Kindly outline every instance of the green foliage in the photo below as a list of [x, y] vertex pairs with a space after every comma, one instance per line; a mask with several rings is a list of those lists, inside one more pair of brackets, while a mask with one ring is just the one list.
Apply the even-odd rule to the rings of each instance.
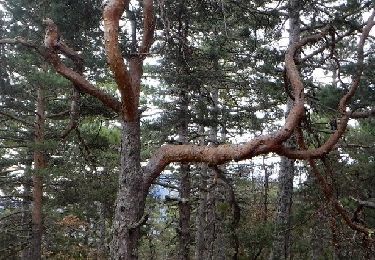
[[326, 86], [321, 88], [318, 94], [318, 98], [323, 109], [327, 109], [327, 108], [334, 111], [337, 109], [339, 102], [341, 96], [343, 95], [344, 91], [333, 86], [329, 85]]

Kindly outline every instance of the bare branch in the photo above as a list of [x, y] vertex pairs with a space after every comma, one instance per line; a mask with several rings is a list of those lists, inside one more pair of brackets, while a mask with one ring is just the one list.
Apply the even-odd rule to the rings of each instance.
[[21, 123], [26, 126], [32, 126], [33, 128], [34, 124], [21, 119], [17, 116], [6, 113], [0, 110], [0, 115], [2, 115], [6, 117]]
[[363, 206], [369, 208], [375, 209], [375, 202], [373, 201], [368, 200], [364, 201], [362, 200], [356, 199], [352, 197], [353, 200], [357, 202], [360, 206]]
[[116, 112], [120, 113], [121, 104], [118, 100], [97, 88], [88, 81], [82, 76], [78, 73], [71, 69], [65, 66], [61, 61], [57, 54], [49, 52], [49, 53], [45, 55], [45, 59], [54, 67], [57, 72], [66, 78], [74, 83], [78, 88], [81, 91], [99, 99], [104, 105]]
[[348, 92], [341, 99], [339, 105], [339, 111], [342, 115], [346, 113], [346, 107], [349, 101], [353, 95], [354, 95], [360, 84], [361, 77], [363, 72], [364, 62], [364, 45], [367, 39], [372, 28], [375, 24], [374, 18], [375, 16], [375, 8], [368, 19], [367, 23], [364, 28], [360, 37], [357, 50], [357, 62], [356, 73], [353, 77], [352, 84]]
[[350, 114], [350, 118], [356, 119], [365, 118], [374, 117], [375, 115], [375, 108], [371, 109], [367, 111], [360, 111], [354, 112]]
[[33, 49], [38, 50], [38, 46], [31, 42], [24, 39], [20, 37], [15, 37], [17, 38], [8, 38], [0, 39], [0, 44], [20, 44]]
[[71, 103], [70, 114], [70, 118], [69, 123], [67, 127], [61, 135], [61, 138], [64, 139], [68, 136], [71, 131], [75, 129], [78, 125], [79, 113], [79, 106], [80, 94], [78, 90], [78, 87], [74, 86], [73, 89], [73, 93]]

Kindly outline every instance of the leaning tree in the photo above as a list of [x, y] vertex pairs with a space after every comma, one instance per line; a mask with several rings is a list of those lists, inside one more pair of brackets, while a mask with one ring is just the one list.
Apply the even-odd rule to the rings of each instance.
[[[119, 98], [108, 94], [87, 79], [84, 75], [68, 65], [67, 59], [62, 58], [61, 54], [74, 61], [81, 61], [80, 55], [60, 39], [57, 26], [52, 19], [46, 20], [45, 46], [41, 46], [24, 38], [17, 37], [0, 40], [0, 44], [19, 44], [36, 51], [49, 63], [56, 72], [72, 82], [76, 89], [100, 100], [104, 105], [118, 114], [122, 127], [121, 166], [118, 181], [118, 191], [113, 226], [113, 239], [111, 245], [111, 259], [138, 259], [138, 243], [141, 236], [140, 228], [148, 218], [145, 212], [145, 202], [151, 186], [167, 165], [174, 162], [201, 162], [214, 166], [229, 162], [250, 159], [260, 154], [275, 153], [289, 158], [308, 160], [328, 199], [333, 201], [335, 207], [350, 227], [369, 236], [373, 232], [362, 225], [353, 222], [344, 208], [332, 195], [329, 185], [316, 168], [316, 160], [322, 158], [332, 150], [345, 132], [349, 118], [362, 117], [375, 114], [375, 110], [365, 111], [353, 111], [349, 109], [349, 102], [360, 85], [365, 59], [364, 48], [371, 29], [374, 25], [375, 10], [372, 12], [368, 20], [359, 31], [357, 47], [356, 68], [349, 87], [339, 101], [337, 129], [318, 147], [310, 148], [306, 143], [301, 125], [306, 118], [305, 105], [306, 101], [304, 85], [297, 64], [302, 61], [296, 54], [304, 49], [311, 50], [311, 46], [318, 46], [314, 51], [302, 59], [306, 60], [322, 53], [335, 44], [327, 37], [332, 34], [333, 28], [329, 25], [320, 27], [320, 31], [313, 35], [304, 37], [292, 43], [285, 54], [285, 64], [286, 80], [290, 88], [289, 93], [293, 101], [288, 115], [283, 126], [273, 133], [259, 136], [242, 144], [224, 144], [216, 146], [204, 146], [185, 144], [178, 145], [170, 144], [163, 145], [150, 157], [145, 165], [141, 167], [141, 140], [139, 103], [144, 60], [149, 54], [150, 48], [155, 39], [155, 13], [153, 0], [142, 0], [139, 5], [130, 5], [130, 0], [110, 0], [105, 3], [103, 13], [104, 41], [107, 60], [117, 86]], [[124, 19], [130, 20], [129, 40], [130, 52], [122, 53], [120, 38], [120, 22]], [[283, 143], [295, 133], [298, 148], [290, 148]], [[325, 41], [329, 43], [319, 46], [318, 44]], [[141, 20], [142, 28], [136, 28]]]

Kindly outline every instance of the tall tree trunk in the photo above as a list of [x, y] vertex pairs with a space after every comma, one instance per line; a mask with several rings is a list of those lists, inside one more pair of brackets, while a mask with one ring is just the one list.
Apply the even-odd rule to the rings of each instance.
[[268, 201], [269, 183], [269, 175], [270, 175], [268, 171], [267, 166], [265, 163], [265, 156], [263, 156], [263, 169], [265, 177], [264, 182], [264, 192], [263, 215], [263, 219], [265, 223], [267, 222], [268, 218]]
[[178, 233], [179, 233], [178, 237], [179, 241], [179, 259], [184, 260], [190, 259], [190, 222], [191, 208], [189, 198], [190, 200], [190, 172], [189, 165], [185, 164], [181, 164], [180, 171], [180, 192], [179, 213], [179, 229]]
[[[178, 232], [179, 246], [179, 259], [186, 260], [190, 258], [190, 218], [191, 214], [190, 195], [190, 168], [188, 164], [180, 164], [180, 188], [179, 192], [180, 197], [179, 208], [179, 228]], [[187, 117], [188, 113], [188, 100], [186, 91], [182, 91], [179, 98], [180, 108], [180, 125], [178, 130], [179, 132], [179, 142], [184, 144], [188, 142], [188, 124], [189, 118]]]
[[34, 170], [32, 178], [33, 184], [33, 190], [32, 195], [33, 199], [32, 210], [32, 231], [31, 254], [30, 252], [31, 259], [36, 260], [41, 259], [41, 248], [43, 227], [42, 220], [42, 206], [43, 184], [43, 180], [42, 171], [46, 166], [46, 162], [44, 152], [42, 146], [44, 142], [45, 114], [45, 103], [44, 90], [42, 86], [39, 86], [37, 92], [36, 114], [35, 133], [35, 141], [36, 147], [34, 153]]
[[106, 213], [105, 204], [102, 202], [98, 202], [97, 208], [98, 206], [99, 219], [98, 223], [99, 235], [99, 240], [97, 245], [98, 251], [98, 256], [100, 259], [105, 258], [105, 257], [107, 254], [105, 238], [106, 236], [106, 221], [105, 217]]
[[[205, 235], [204, 237], [206, 223], [205, 212], [207, 203], [207, 199], [205, 190], [207, 186], [207, 182], [205, 178], [202, 176], [200, 181], [199, 188], [199, 197], [200, 199], [196, 217], [196, 232], [195, 241], [196, 245], [195, 252], [195, 259], [200, 260], [200, 259], [204, 259], [205, 245]], [[203, 172], [203, 169], [200, 171]]]
[[205, 216], [206, 220], [206, 224], [204, 233], [205, 237], [204, 241], [206, 245], [205, 248], [204, 259], [214, 259], [214, 251], [215, 245], [216, 229], [215, 231], [216, 223], [215, 200], [214, 188], [216, 188], [212, 186], [214, 185], [212, 175], [212, 171], [205, 166], [203, 166], [207, 168], [204, 170], [207, 174], [208, 179], [207, 182], [206, 202]]
[[327, 233], [327, 232], [326, 228], [321, 224], [326, 222], [326, 220], [322, 208], [322, 210], [318, 211], [317, 214], [317, 223], [312, 227], [311, 232], [311, 239], [310, 243], [311, 247], [311, 260], [315, 260], [324, 259], [324, 247], [326, 243], [325, 239], [323, 238], [323, 234]]
[[[200, 171], [199, 194], [199, 205], [197, 210], [196, 221], [196, 234], [195, 241], [196, 239], [195, 258], [198, 260], [204, 259], [208, 259], [207, 256], [207, 221], [206, 215], [207, 217], [208, 197], [207, 192], [208, 182], [208, 169], [206, 165], [202, 164], [200, 167]], [[204, 126], [200, 125], [198, 130], [198, 133], [201, 137], [199, 141], [201, 145], [205, 145], [204, 134]]]
[[[293, 191], [293, 181], [295, 168], [294, 167], [294, 160], [290, 160], [285, 157], [281, 157], [279, 173], [279, 194], [275, 224], [275, 232], [271, 255], [270, 259], [290, 259], [290, 219]], [[289, 0], [289, 6], [288, 10], [289, 16], [289, 46], [300, 39], [300, 21], [299, 16], [300, 4], [298, 0]], [[288, 116], [294, 102], [289, 98], [287, 103], [286, 116]], [[295, 145], [293, 139], [286, 141], [286, 145], [291, 146]]]
[[[236, 230], [239, 219], [239, 209], [235, 199], [235, 194], [230, 182], [219, 168], [215, 167], [208, 167], [204, 164], [201, 169], [200, 203], [198, 208], [196, 224], [197, 228], [196, 239], [196, 250], [195, 255], [196, 259], [238, 259], [238, 240]], [[218, 144], [218, 129], [215, 125], [218, 119], [219, 106], [218, 89], [214, 87], [211, 92], [211, 98], [213, 105], [211, 108], [212, 115], [211, 120], [214, 124], [209, 131], [209, 135], [208, 142], [213, 146]], [[201, 125], [199, 134], [204, 136], [204, 127]], [[225, 142], [225, 129], [223, 129], [224, 133], [221, 141]], [[202, 137], [201, 144], [204, 146], [205, 142]]]
[[114, 216], [113, 229], [113, 239], [111, 245], [111, 259], [116, 260], [122, 259], [127, 260], [138, 259], [138, 244], [141, 236], [140, 227], [147, 219], [143, 216], [145, 204], [145, 196], [143, 189], [143, 174], [140, 163], [140, 122], [139, 118], [134, 122], [122, 122], [122, 137], [121, 160], [121, 171], [119, 175], [119, 184]]
[[[23, 193], [24, 197], [22, 203], [22, 211], [23, 209], [22, 218], [22, 224], [27, 231], [25, 235], [29, 238], [31, 234], [30, 230], [30, 217], [31, 219], [30, 211], [30, 207], [31, 199], [30, 201], [31, 193], [31, 183], [32, 161], [32, 155], [28, 153], [27, 155], [27, 159], [25, 165], [24, 178]], [[29, 260], [31, 257], [30, 252], [31, 254], [31, 248], [29, 242], [30, 241], [28, 238], [28, 243], [25, 249], [23, 251], [22, 249], [21, 258], [23, 260]]]
[[281, 159], [279, 174], [279, 195], [277, 209], [277, 213], [275, 223], [275, 235], [273, 244], [272, 249], [271, 259], [289, 259], [290, 237], [290, 217], [292, 201], [293, 189], [294, 165], [293, 161], [286, 158]]

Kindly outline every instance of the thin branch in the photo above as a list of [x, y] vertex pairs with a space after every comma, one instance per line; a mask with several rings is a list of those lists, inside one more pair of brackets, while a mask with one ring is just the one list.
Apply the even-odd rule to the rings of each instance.
[[[62, 132], [61, 138], [64, 139], [68, 136], [70, 132], [76, 128], [77, 129], [80, 112], [79, 107], [80, 109], [80, 96], [79, 87], [77, 84], [73, 84], [73, 91], [71, 103], [70, 114], [70, 118], [69, 123], [67, 127], [63, 133]], [[60, 44], [60, 50], [65, 54], [74, 62], [75, 66], [75, 71], [78, 73], [82, 76], [83, 74], [83, 59], [76, 53], [67, 46], [64, 43]]]
[[367, 111], [360, 111], [354, 112], [350, 114], [350, 118], [356, 119], [365, 118], [374, 117], [375, 115], [375, 108], [371, 109]]
[[[373, 231], [363, 226], [353, 222], [347, 211], [339, 201], [335, 197], [331, 186], [320, 172], [316, 163], [314, 159], [309, 158], [308, 161], [313, 173], [317, 179], [324, 194], [327, 200], [332, 203], [337, 212], [341, 215], [347, 225], [352, 229], [360, 232], [368, 236], [373, 233]], [[307, 151], [307, 147], [305, 143], [302, 131], [298, 128], [296, 132], [297, 134], [297, 142], [300, 148]], [[323, 162], [325, 166], [328, 171], [333, 171], [328, 166], [328, 164]], [[332, 172], [330, 173], [332, 176]]]
[[160, 182], [155, 182], [152, 184], [160, 186], [164, 188], [167, 188], [173, 190], [179, 190], [179, 187], [176, 186], [168, 183]]
[[64, 139], [68, 136], [70, 132], [74, 130], [78, 125], [79, 115], [79, 106], [80, 94], [77, 87], [74, 86], [73, 89], [73, 93], [71, 102], [70, 117], [69, 123], [67, 127], [63, 132], [61, 135], [61, 138]]
[[4, 112], [0, 110], [0, 114], [10, 119], [21, 123], [26, 126], [30, 126], [33, 127], [34, 125], [34, 124], [21, 119], [20, 118], [10, 114]]
[[351, 199], [352, 199], [358, 203], [360, 205], [364, 207], [366, 207], [370, 208], [375, 209], [375, 202], [373, 201], [368, 201], [370, 200], [365, 201], [357, 199], [356, 199], [352, 197]]

